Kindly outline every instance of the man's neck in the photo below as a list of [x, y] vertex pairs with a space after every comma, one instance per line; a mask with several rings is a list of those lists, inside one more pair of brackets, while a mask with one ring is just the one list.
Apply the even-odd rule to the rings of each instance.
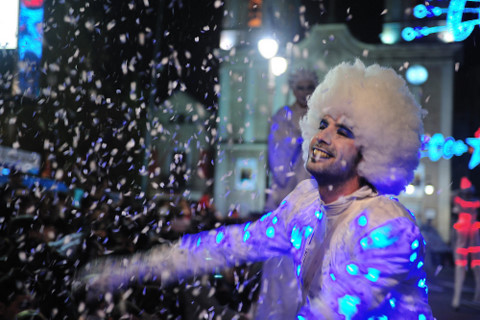
[[318, 186], [319, 193], [322, 200], [325, 204], [329, 204], [336, 201], [341, 197], [346, 196], [351, 194], [357, 190], [361, 188], [360, 178], [355, 178], [347, 181], [341, 184], [337, 185], [324, 185], [319, 183]]

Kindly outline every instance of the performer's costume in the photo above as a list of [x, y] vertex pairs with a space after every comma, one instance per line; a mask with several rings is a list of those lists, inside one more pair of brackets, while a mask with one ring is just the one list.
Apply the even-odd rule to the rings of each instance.
[[[274, 256], [290, 255], [296, 275], [296, 296], [291, 296], [289, 309], [301, 319], [433, 319], [427, 296], [426, 275], [423, 267], [424, 241], [412, 215], [398, 202], [385, 196], [381, 196], [366, 186], [326, 206], [319, 198], [317, 182], [311, 179], [302, 182], [290, 193], [277, 210], [267, 213], [255, 222], [225, 227], [197, 234], [184, 236], [174, 247], [156, 249], [124, 259], [105, 261], [93, 267], [92, 271], [97, 273], [96, 285], [117, 285], [128, 281], [133, 275], [140, 278], [161, 276], [162, 282], [166, 283], [199, 273], [212, 272], [215, 268], [253, 261], [261, 261]], [[115, 264], [121, 264], [124, 268], [118, 268]]]
[[458, 221], [454, 224], [455, 240], [454, 244], [455, 268], [455, 278], [454, 293], [452, 303], [452, 307], [459, 308], [462, 289], [469, 257], [470, 254], [470, 266], [473, 271], [476, 283], [475, 290], [474, 301], [480, 302], [480, 223], [477, 219], [477, 212], [480, 207], [480, 200], [472, 196], [470, 191], [471, 183], [466, 178], [462, 178], [462, 183], [464, 186], [468, 184], [468, 187], [462, 188], [458, 194], [453, 196], [453, 211], [458, 214]]
[[272, 118], [268, 142], [268, 159], [272, 180], [270, 192], [268, 194], [265, 207], [266, 211], [275, 210], [283, 199], [293, 190], [298, 183], [310, 177], [304, 166], [304, 162], [302, 158], [302, 139], [299, 121], [306, 113], [307, 109], [298, 107], [296, 108], [285, 106], [276, 112]]

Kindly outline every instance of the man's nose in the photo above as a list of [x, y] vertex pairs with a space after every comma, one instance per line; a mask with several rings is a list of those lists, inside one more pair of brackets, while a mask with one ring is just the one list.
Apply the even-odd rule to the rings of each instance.
[[326, 129], [320, 130], [318, 131], [315, 137], [317, 139], [317, 143], [321, 141], [329, 145], [330, 145], [332, 141], [332, 136], [333, 132], [334, 131], [329, 128], [324, 128]]

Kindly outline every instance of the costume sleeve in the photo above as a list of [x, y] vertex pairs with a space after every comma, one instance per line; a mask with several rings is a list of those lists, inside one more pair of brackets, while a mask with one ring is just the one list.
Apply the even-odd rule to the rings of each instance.
[[[351, 227], [357, 228], [352, 245], [346, 247], [348, 252], [332, 259], [329, 269], [324, 270], [322, 287], [321, 291], [304, 304], [297, 319], [365, 319], [369, 318], [380, 319], [433, 319], [427, 300], [427, 289], [425, 275], [423, 270], [424, 242], [419, 230], [411, 220], [405, 217], [401, 217], [390, 220], [368, 231], [361, 230], [367, 223], [365, 216], [361, 215]], [[412, 309], [412, 298], [416, 307]]]
[[286, 185], [288, 179], [293, 172], [291, 172], [291, 163], [295, 163], [298, 157], [301, 157], [302, 138], [288, 134], [293, 130], [289, 129], [292, 124], [289, 123], [288, 114], [292, 112], [286, 106], [284, 110], [280, 110], [272, 119], [268, 141], [268, 154], [269, 166], [275, 183], [282, 187]]
[[288, 253], [292, 246], [286, 234], [284, 221], [281, 216], [283, 210], [279, 209], [263, 216], [255, 222], [238, 225], [225, 226], [209, 231], [187, 235], [171, 246], [159, 246], [144, 252], [129, 256], [100, 259], [86, 266], [80, 275], [80, 279], [90, 285], [102, 290], [114, 289], [127, 284], [131, 281], [160, 280], [161, 284], [165, 285], [183, 278], [199, 274], [214, 272], [216, 268], [222, 268], [234, 266], [244, 263], [264, 260], [271, 256]]

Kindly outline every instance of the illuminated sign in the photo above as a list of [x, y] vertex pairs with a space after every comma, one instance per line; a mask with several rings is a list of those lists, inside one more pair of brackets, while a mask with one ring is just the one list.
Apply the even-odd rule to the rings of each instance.
[[[479, 8], [466, 8], [467, 1], [472, 2], [478, 2], [478, 0], [451, 0], [447, 9], [430, 5], [423, 5], [423, 4], [415, 6], [413, 13], [415, 17], [421, 19], [426, 18], [437, 17], [443, 14], [446, 14], [446, 25], [431, 27], [407, 27], [402, 30], [402, 36], [404, 40], [409, 41], [429, 35], [434, 33], [447, 32], [451, 35], [454, 41], [463, 41], [471, 34], [475, 26], [480, 24], [479, 14], [480, 10]], [[464, 13], [477, 15], [476, 19], [462, 21]]]
[[427, 157], [436, 162], [442, 158], [446, 159], [450, 159], [454, 156], [460, 156], [470, 150], [469, 146], [473, 149], [471, 157], [468, 165], [469, 169], [473, 169], [480, 164], [480, 137], [473, 137], [465, 139], [466, 143], [460, 140], [456, 140], [451, 137], [444, 137], [441, 133], [437, 133], [430, 137], [426, 135], [422, 136], [422, 140], [421, 157]]

